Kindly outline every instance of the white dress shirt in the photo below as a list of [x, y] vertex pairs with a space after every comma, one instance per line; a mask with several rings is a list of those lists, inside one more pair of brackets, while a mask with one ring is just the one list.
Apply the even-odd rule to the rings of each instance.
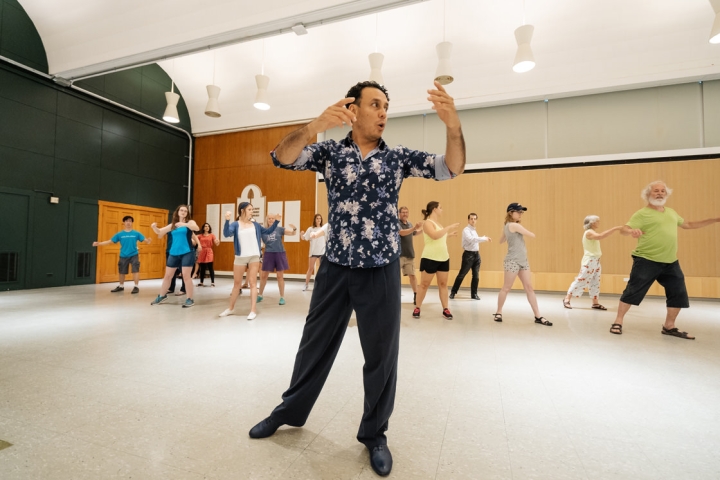
[[468, 251], [477, 252], [479, 251], [479, 243], [488, 241], [488, 236], [482, 236], [482, 237], [478, 235], [474, 226], [468, 224], [463, 230], [462, 241], [462, 245], [464, 250]]

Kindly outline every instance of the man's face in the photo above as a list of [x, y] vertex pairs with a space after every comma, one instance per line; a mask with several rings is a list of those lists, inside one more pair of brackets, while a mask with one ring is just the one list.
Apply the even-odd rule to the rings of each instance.
[[129, 219], [124, 221], [124, 225], [125, 229], [132, 229], [133, 225], [133, 221]]
[[655, 206], [664, 206], [667, 200], [667, 192], [666, 187], [663, 183], [659, 183], [652, 186], [649, 198], [649, 203]]
[[348, 107], [356, 115], [356, 120], [353, 125], [353, 132], [358, 135], [363, 139], [369, 141], [378, 141], [382, 136], [387, 120], [387, 112], [389, 105], [386, 95], [379, 89], [370, 87], [366, 87], [362, 91], [359, 105], [352, 104]]
[[477, 217], [473, 215], [471, 215], [468, 220], [468, 224], [474, 227], [476, 223], [477, 219]]
[[409, 216], [409, 212], [408, 209], [401, 209], [399, 213], [399, 217], [402, 222], [405, 223], [406, 223]]

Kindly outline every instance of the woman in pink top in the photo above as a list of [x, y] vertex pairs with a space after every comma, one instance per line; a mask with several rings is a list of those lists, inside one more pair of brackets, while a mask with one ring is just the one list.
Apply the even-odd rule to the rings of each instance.
[[205, 223], [202, 227], [202, 233], [197, 236], [201, 245], [202, 249], [199, 253], [197, 261], [199, 265], [199, 280], [198, 287], [203, 287], [204, 285], [205, 272], [208, 270], [211, 281], [211, 286], [214, 287], [214, 270], [213, 265], [214, 257], [213, 246], [217, 246], [220, 242], [218, 238], [212, 233], [212, 229], [209, 223]]

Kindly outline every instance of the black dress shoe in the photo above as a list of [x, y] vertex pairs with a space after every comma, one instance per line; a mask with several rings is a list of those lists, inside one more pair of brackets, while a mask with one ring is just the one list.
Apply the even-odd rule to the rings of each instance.
[[392, 456], [387, 445], [379, 445], [370, 450], [370, 461], [372, 469], [380, 476], [386, 476], [390, 474], [392, 469]]
[[271, 417], [267, 417], [267, 418], [260, 422], [252, 428], [249, 432], [249, 436], [256, 439], [261, 438], [265, 438], [273, 435], [279, 427], [283, 424], [275, 420]]
[[475, 300], [481, 300], [480, 296], [476, 294], [474, 295], [472, 295], [471, 298]]
[[454, 299], [455, 297], [455, 293], [451, 292], [449, 295], [450, 300], [451, 299]]

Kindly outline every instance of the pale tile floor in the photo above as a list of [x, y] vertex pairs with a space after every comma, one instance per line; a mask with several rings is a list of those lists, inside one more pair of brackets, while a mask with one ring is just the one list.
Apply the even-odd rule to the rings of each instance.
[[[305, 428], [284, 428], [267, 440], [250, 440], [246, 432], [273, 409], [287, 387], [311, 292], [301, 292], [302, 283], [289, 282], [286, 306], [279, 306], [275, 282], [269, 283], [257, 320], [250, 322], [244, 316], [216, 317], [227, 305], [230, 279], [220, 279], [216, 288], [197, 289], [195, 308], [180, 309], [181, 296], [153, 308], [149, 304], [159, 287], [159, 281], [142, 282], [140, 295], [110, 294], [111, 284], [0, 293], [0, 438], [14, 445], [0, 451], [0, 479], [256, 479], [375, 479], [364, 447], [355, 440], [362, 404], [362, 356], [356, 329], [351, 325], [328, 382]], [[560, 294], [539, 294], [542, 313], [556, 324], [551, 328], [535, 325], [523, 294], [510, 294], [502, 324], [492, 322], [497, 292], [481, 291], [482, 301], [469, 301], [467, 290], [451, 303], [454, 321], [442, 320], [436, 291], [431, 291], [421, 319], [412, 319], [412, 294], [406, 287], [404, 295], [398, 393], [388, 435], [395, 462], [394, 479], [720, 479], [720, 316], [717, 301], [692, 300], [692, 308], [682, 313], [678, 325], [699, 337], [693, 342], [660, 335], [665, 302], [652, 298], [630, 312], [622, 337], [609, 334], [618, 298], [603, 298], [611, 312], [590, 311], [587, 297], [574, 301], [574, 310], [562, 309]], [[249, 301], [246, 290], [235, 311], [247, 313]]]

